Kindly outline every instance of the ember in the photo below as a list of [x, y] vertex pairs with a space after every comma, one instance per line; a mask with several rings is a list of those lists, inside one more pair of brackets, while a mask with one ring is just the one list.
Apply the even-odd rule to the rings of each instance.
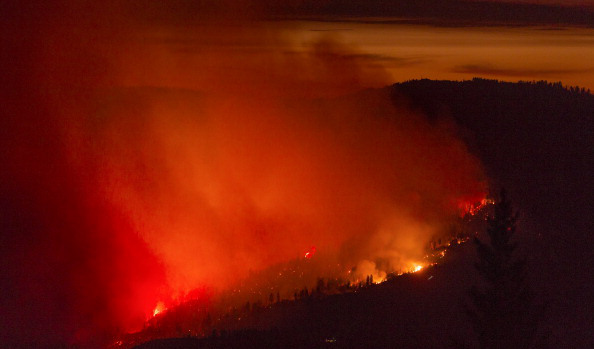
[[308, 259], [312, 258], [316, 251], [316, 247], [314, 246], [312, 246], [309, 251], [306, 252], [304, 256], [304, 258]]

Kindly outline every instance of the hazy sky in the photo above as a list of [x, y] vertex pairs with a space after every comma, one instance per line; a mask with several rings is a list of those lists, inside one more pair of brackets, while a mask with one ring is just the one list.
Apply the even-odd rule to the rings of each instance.
[[548, 30], [544, 27], [521, 27], [517, 28], [503, 27], [445, 28], [427, 26], [350, 22], [301, 22], [293, 28], [292, 34], [306, 42], [321, 36], [328, 35], [357, 48], [368, 63], [382, 65], [388, 70], [394, 82], [419, 78], [460, 80], [481, 77], [511, 81], [524, 80], [538, 80], [561, 81], [566, 85], [576, 85], [594, 89], [594, 29], [570, 28], [555, 30]]
[[196, 69], [196, 62], [206, 55], [226, 52], [229, 57], [240, 56], [255, 57], [272, 51], [278, 58], [307, 52], [316, 41], [332, 41], [349, 48], [348, 57], [357, 59], [360, 64], [369, 68], [386, 70], [387, 77], [383, 82], [392, 83], [421, 78], [461, 80], [479, 77], [511, 81], [547, 80], [553, 82], [561, 81], [565, 85], [594, 89], [594, 29], [584, 28], [553, 28], [545, 26], [507, 27], [500, 26], [476, 27], [442, 27], [427, 25], [413, 25], [380, 21], [270, 21], [257, 26], [263, 35], [274, 33], [283, 39], [242, 42], [240, 38], [232, 42], [216, 42], [216, 38], [212, 38], [213, 45], [205, 49], [196, 50], [205, 36], [169, 26], [143, 36], [154, 47], [159, 47], [160, 57], [148, 58], [151, 74], [133, 65], [128, 83], [134, 85], [153, 85], [164, 84], [176, 87], [195, 88], [204, 75], [204, 70]]

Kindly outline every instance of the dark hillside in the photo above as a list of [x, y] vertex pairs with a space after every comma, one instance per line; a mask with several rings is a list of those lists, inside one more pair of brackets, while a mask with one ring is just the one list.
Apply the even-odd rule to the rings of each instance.
[[480, 79], [460, 82], [421, 80], [396, 84], [392, 87], [393, 97], [401, 103], [403, 99], [432, 119], [451, 118], [460, 126], [460, 131], [472, 150], [481, 160], [493, 183], [508, 189], [521, 214], [521, 230], [525, 232], [524, 243], [533, 262], [534, 278], [551, 300], [551, 311], [557, 322], [567, 324], [562, 335], [580, 339], [585, 332], [591, 337], [593, 283], [592, 272], [588, 266], [594, 265], [592, 222], [594, 195], [592, 175], [594, 155], [594, 96], [580, 88], [565, 88], [559, 83], [511, 83]]
[[219, 330], [216, 335], [205, 339], [192, 338], [156, 340], [137, 346], [138, 349], [161, 348], [266, 348], [270, 347], [303, 348], [456, 348], [468, 329], [461, 305], [471, 284], [473, 273], [472, 260], [474, 256], [472, 243], [450, 248], [446, 263], [425, 269], [415, 274], [406, 274], [381, 284], [364, 287], [355, 292], [321, 297], [315, 294], [296, 301], [284, 301], [253, 312], [246, 317], [229, 321], [225, 330]]

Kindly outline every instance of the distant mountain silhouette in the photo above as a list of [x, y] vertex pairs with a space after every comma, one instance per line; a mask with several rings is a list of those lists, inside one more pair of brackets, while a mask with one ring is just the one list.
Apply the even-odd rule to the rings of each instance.
[[[419, 80], [394, 85], [391, 91], [396, 103], [407, 103], [432, 119], [443, 118], [452, 118], [460, 128], [461, 135], [474, 153], [481, 159], [487, 173], [497, 186], [507, 188], [524, 216], [538, 218], [539, 232], [544, 235], [546, 229], [557, 243], [574, 238], [579, 242], [586, 242], [584, 232], [591, 229], [590, 210], [594, 196], [592, 189], [592, 160], [594, 156], [594, 96], [587, 91], [576, 87], [565, 88], [560, 83], [534, 82], [509, 83], [493, 80], [476, 79], [462, 82]], [[589, 250], [579, 257], [592, 259], [592, 254]]]

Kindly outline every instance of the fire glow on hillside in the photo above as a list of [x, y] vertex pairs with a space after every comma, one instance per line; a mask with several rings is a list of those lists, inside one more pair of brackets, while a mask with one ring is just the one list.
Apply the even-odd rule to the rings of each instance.
[[[27, 105], [39, 105], [44, 112], [14, 121], [16, 130], [13, 167], [6, 168], [11, 186], [31, 196], [24, 204], [39, 226], [31, 226], [31, 254], [44, 263], [26, 265], [24, 275], [46, 275], [46, 269], [60, 270], [42, 291], [48, 299], [50, 317], [67, 309], [73, 313], [64, 315], [67, 340], [78, 344], [119, 331], [132, 332], [142, 329], [146, 320], [170, 313], [176, 304], [192, 300], [202, 307], [213, 295], [233, 291], [235, 285], [253, 274], [300, 257], [311, 262], [298, 273], [281, 273], [286, 282], [277, 297], [291, 296], [297, 287], [313, 287], [317, 278], [349, 273], [353, 281], [372, 276], [376, 282], [393, 272], [420, 271], [428, 242], [446, 234], [461, 205], [483, 200], [487, 187], [480, 164], [457, 136], [456, 127], [446, 120], [432, 120], [397, 103], [387, 92], [352, 94], [365, 88], [386, 86], [390, 78], [382, 67], [365, 65], [358, 50], [329, 35], [306, 42], [284, 36], [282, 31], [239, 19], [211, 19], [188, 31], [166, 26], [155, 28], [135, 22], [104, 21], [99, 7], [87, 21], [60, 14], [44, 17], [30, 51], [38, 59], [30, 75], [35, 78], [30, 98], [15, 115], [28, 112]], [[255, 43], [279, 49], [253, 52], [242, 49]], [[31, 146], [21, 140], [44, 140]], [[70, 295], [67, 306], [61, 306], [65, 294]]]
[[398, 281], [399, 277], [405, 274], [414, 274], [429, 270], [422, 278], [430, 281], [434, 276], [427, 276], [433, 266], [440, 264], [449, 249], [469, 241], [477, 224], [484, 225], [484, 217], [490, 214], [492, 201], [484, 200], [469, 206], [465, 214], [458, 219], [459, 225], [454, 236], [438, 238], [426, 247], [426, 255], [418, 261], [411, 261], [395, 270], [361, 276], [363, 272], [372, 270], [368, 268], [361, 272], [358, 268], [365, 267], [365, 262], [353, 267], [337, 264], [329, 267], [328, 255], [312, 246], [302, 257], [270, 267], [265, 270], [251, 274], [228, 290], [214, 296], [209, 306], [190, 298], [167, 307], [160, 301], [147, 322], [143, 331], [118, 337], [114, 342], [113, 347], [129, 347], [151, 339], [180, 336], [179, 335], [201, 337], [212, 333], [213, 329], [235, 328], [245, 322], [254, 321], [261, 312], [268, 309], [292, 307], [291, 302], [305, 301], [343, 294], [362, 292], [379, 284], [390, 281]]

